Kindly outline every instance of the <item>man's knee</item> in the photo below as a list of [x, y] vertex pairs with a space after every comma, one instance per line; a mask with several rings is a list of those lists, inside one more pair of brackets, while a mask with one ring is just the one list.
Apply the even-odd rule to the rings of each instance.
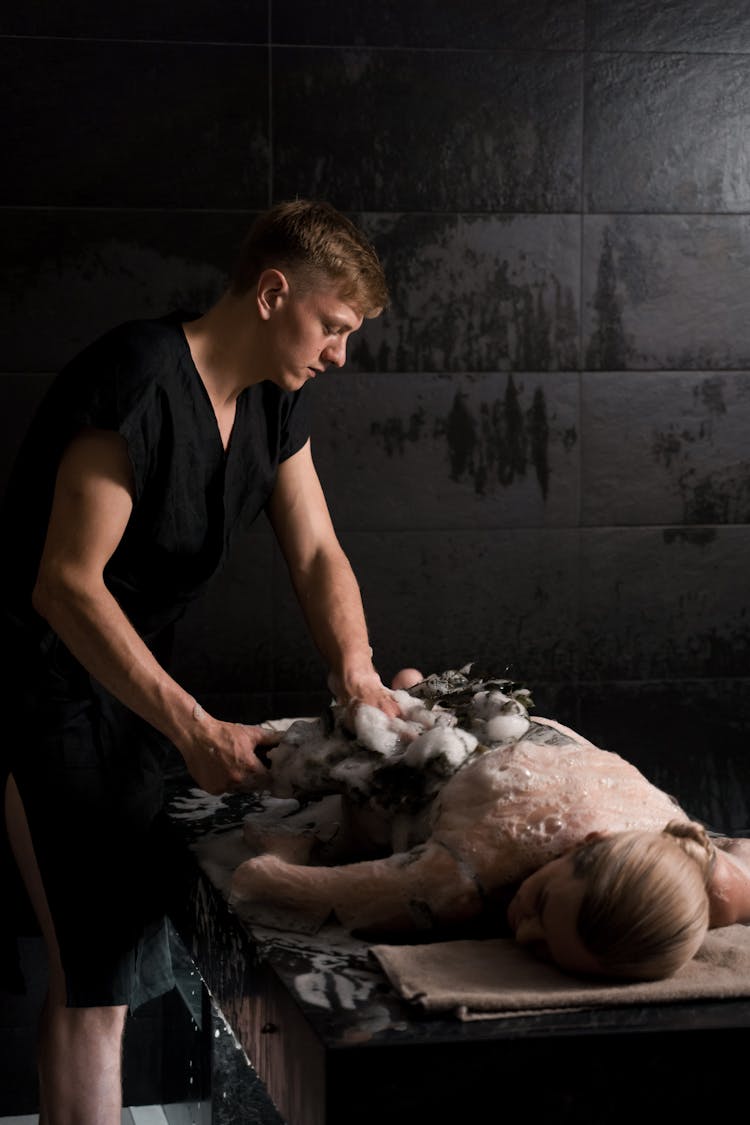
[[107, 1041], [110, 1045], [119, 1044], [124, 1028], [127, 1011], [127, 1005], [87, 1007], [69, 1007], [59, 1006], [54, 1013], [58, 1026], [63, 1026], [70, 1037], [89, 1039], [100, 1042]]

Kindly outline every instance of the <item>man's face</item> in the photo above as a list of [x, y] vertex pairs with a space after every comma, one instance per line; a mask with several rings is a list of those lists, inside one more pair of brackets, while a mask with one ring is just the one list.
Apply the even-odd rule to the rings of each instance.
[[349, 336], [361, 326], [364, 318], [352, 305], [342, 299], [333, 286], [322, 286], [301, 291], [291, 287], [287, 299], [280, 303], [269, 320], [270, 330], [269, 340], [271, 369], [266, 377], [270, 379], [285, 390], [296, 391], [331, 365], [343, 367], [346, 357], [346, 347]]
[[586, 887], [585, 881], [574, 874], [572, 856], [567, 854], [543, 866], [523, 882], [509, 905], [507, 914], [509, 923], [518, 942], [528, 946], [543, 959], [551, 960], [566, 972], [583, 975], [601, 973], [596, 960], [583, 945], [577, 931], [577, 920], [580, 906]]

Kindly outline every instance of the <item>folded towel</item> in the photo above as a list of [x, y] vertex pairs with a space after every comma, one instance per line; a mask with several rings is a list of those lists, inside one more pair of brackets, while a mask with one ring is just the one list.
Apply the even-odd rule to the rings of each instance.
[[596, 1007], [750, 996], [750, 926], [735, 925], [710, 931], [696, 957], [668, 979], [650, 982], [609, 983], [573, 977], [542, 961], [511, 939], [461, 940], [409, 946], [375, 945], [370, 948], [399, 995], [431, 1012], [452, 1012], [462, 1020], [493, 1019], [546, 1010]]

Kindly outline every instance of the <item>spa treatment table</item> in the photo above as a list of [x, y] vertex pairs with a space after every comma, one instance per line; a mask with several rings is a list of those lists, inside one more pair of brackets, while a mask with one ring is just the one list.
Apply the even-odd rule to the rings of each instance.
[[[173, 926], [229, 1036], [241, 1047], [242, 1064], [229, 1081], [212, 1064], [212, 1115], [200, 1119], [251, 1125], [417, 1125], [430, 1122], [537, 1121], [591, 1125], [621, 1121], [698, 1120], [715, 1111], [717, 1091], [745, 1081], [743, 1068], [733, 1070], [730, 1060], [747, 1053], [750, 1024], [750, 998], [539, 1011], [465, 1023], [452, 1014], [427, 1014], [398, 994], [365, 943], [331, 923], [312, 935], [276, 918], [274, 927], [228, 905], [226, 884], [235, 864], [248, 855], [240, 835], [243, 817], [266, 807], [258, 796], [236, 795], [214, 798], [196, 789], [188, 775], [176, 768], [169, 776], [168, 816], [183, 867], [172, 913]], [[215, 1018], [204, 1027], [206, 1053], [220, 1036]]]

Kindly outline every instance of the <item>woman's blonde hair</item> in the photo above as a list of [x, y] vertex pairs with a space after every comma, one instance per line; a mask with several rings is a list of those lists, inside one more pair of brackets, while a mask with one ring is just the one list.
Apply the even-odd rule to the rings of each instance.
[[576, 931], [588, 951], [596, 958], [604, 974], [619, 978], [647, 980], [668, 977], [695, 955], [708, 930], [709, 908], [707, 889], [715, 859], [715, 850], [704, 828], [695, 822], [671, 821], [662, 832], [629, 831], [606, 836], [584, 844], [572, 853], [574, 872], [587, 883], [579, 911]]
[[257, 217], [242, 245], [230, 281], [231, 290], [236, 294], [246, 293], [267, 268], [294, 271], [297, 280], [309, 288], [323, 281], [335, 284], [342, 299], [349, 301], [366, 317], [374, 317], [389, 304], [389, 296], [384, 272], [375, 250], [363, 233], [352, 221], [324, 201], [295, 200], [281, 203]]

